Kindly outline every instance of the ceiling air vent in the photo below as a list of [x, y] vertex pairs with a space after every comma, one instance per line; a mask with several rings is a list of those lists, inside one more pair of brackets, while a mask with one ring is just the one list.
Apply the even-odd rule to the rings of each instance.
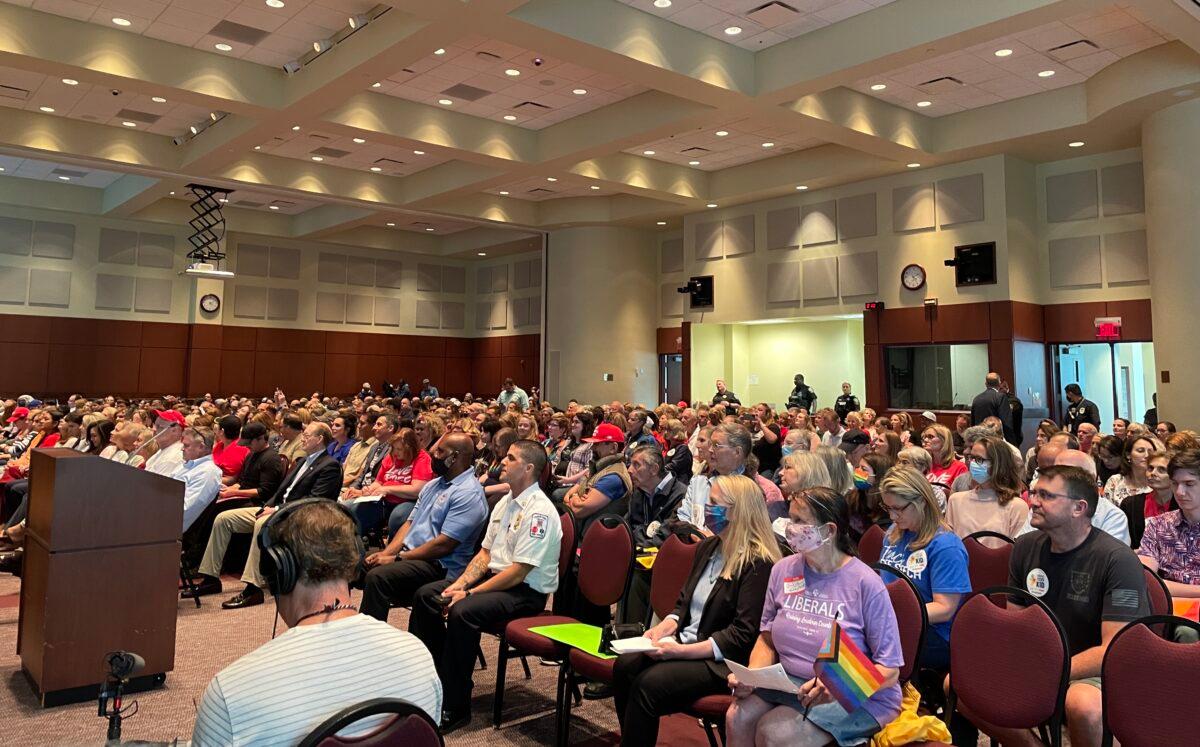
[[766, 28], [772, 28], [794, 20], [800, 16], [797, 9], [785, 3], [775, 1], [761, 5], [748, 12], [746, 16], [758, 24]]
[[50, 172], [50, 176], [64, 176], [76, 179], [87, 177], [89, 172], [82, 171], [60, 167], [58, 167]]
[[1060, 61], [1070, 60], [1092, 54], [1100, 50], [1098, 45], [1091, 41], [1086, 39], [1081, 39], [1076, 41], [1054, 47], [1046, 51], [1053, 58]]
[[551, 107], [532, 101], [525, 101], [511, 108], [515, 110], [527, 111], [532, 109], [535, 110], [549, 111]]
[[269, 32], [227, 20], [223, 20], [215, 25], [209, 32], [210, 35], [224, 39], [237, 42], [251, 46], [255, 46], [261, 42], [268, 36]]
[[442, 94], [467, 101], [474, 102], [492, 93], [492, 92], [469, 85], [460, 83], [442, 91]]
[[681, 154], [690, 155], [701, 155], [711, 153], [710, 149], [698, 146], [692, 146], [680, 151]]
[[30, 94], [28, 90], [16, 87], [4, 85], [0, 85], [0, 98], [6, 98], [20, 100], [27, 100]]
[[533, 195], [541, 196], [545, 195], [554, 194], [554, 190], [552, 190], [542, 187], [539, 187], [528, 190], [528, 194]]
[[947, 93], [961, 89], [964, 85], [963, 81], [952, 76], [944, 76], [921, 83], [917, 87], [921, 90], [928, 93], [937, 95]]
[[349, 155], [349, 151], [325, 147], [321, 147], [310, 151], [310, 154], [327, 158], [340, 158]]
[[116, 113], [116, 118], [124, 120], [128, 120], [145, 124], [153, 124], [159, 121], [162, 116], [131, 109], [122, 109]]

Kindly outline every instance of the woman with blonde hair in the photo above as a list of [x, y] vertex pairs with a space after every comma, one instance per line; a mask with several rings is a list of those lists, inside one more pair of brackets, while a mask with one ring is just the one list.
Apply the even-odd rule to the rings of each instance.
[[445, 432], [446, 428], [445, 420], [436, 414], [424, 413], [417, 418], [414, 424], [414, 430], [419, 449], [426, 452], [440, 439]]
[[852, 470], [846, 459], [846, 453], [839, 448], [832, 446], [821, 446], [814, 453], [823, 460], [830, 475], [830, 487], [843, 496], [847, 495], [853, 488]]
[[[893, 522], [885, 536], [880, 562], [892, 568], [894, 573], [908, 577], [916, 586], [927, 611], [929, 626], [921, 656], [922, 666], [940, 671], [948, 669], [951, 624], [963, 597], [971, 591], [967, 554], [962, 542], [942, 520], [934, 495], [933, 488], [924, 475], [911, 467], [897, 466], [890, 470], [880, 484], [882, 506]], [[885, 582], [890, 581], [892, 574], [883, 573]]]
[[701, 541], [675, 611], [644, 634], [655, 647], [653, 651], [620, 655], [613, 670], [616, 710], [621, 726], [621, 744], [653, 746], [658, 740], [659, 718], [681, 710], [699, 697], [728, 692], [728, 660], [746, 665], [758, 634], [764, 598], [773, 565], [781, 558], [779, 545], [772, 530], [761, 491], [755, 482], [741, 474], [714, 477], [702, 522], [713, 535]]
[[953, 435], [948, 427], [935, 422], [923, 430], [921, 437], [921, 445], [930, 455], [932, 464], [926, 475], [930, 483], [941, 487], [948, 492], [956, 479], [968, 471], [965, 462], [957, 460], [954, 450]]
[[784, 457], [780, 471], [780, 486], [786, 497], [791, 498], [811, 488], [818, 487], [831, 487], [832, 480], [825, 462], [817, 454], [809, 452], [796, 452]]

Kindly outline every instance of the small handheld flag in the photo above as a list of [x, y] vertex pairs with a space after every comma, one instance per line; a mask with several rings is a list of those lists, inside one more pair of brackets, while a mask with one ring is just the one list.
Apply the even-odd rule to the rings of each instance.
[[817, 677], [847, 713], [851, 713], [860, 707], [881, 688], [884, 678], [882, 673], [845, 632], [835, 620], [829, 638], [817, 655], [815, 669]]

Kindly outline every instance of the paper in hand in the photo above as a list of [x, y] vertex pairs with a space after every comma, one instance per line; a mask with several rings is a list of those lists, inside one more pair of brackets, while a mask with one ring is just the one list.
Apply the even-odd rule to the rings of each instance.
[[[658, 646], [648, 638], [641, 636], [636, 637], [616, 640], [611, 642], [610, 646], [613, 653], [620, 654], [640, 652], [646, 652], [655, 650]], [[660, 638], [660, 642], [673, 641], [675, 640], [671, 637]]]
[[781, 664], [777, 663], [768, 667], [751, 669], [732, 661], [726, 661], [731, 673], [737, 678], [740, 685], [756, 688], [766, 689], [798, 694], [801, 690], [787, 675]]

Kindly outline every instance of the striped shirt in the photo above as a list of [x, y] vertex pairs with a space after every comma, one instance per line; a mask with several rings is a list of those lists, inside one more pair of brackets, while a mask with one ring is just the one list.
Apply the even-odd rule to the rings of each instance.
[[[442, 690], [431, 655], [416, 637], [362, 614], [329, 622], [292, 628], [220, 671], [205, 688], [191, 741], [197, 747], [243, 745], [295, 745], [324, 720], [348, 706], [376, 697], [400, 698], [417, 705], [438, 722], [441, 714]], [[368, 718], [341, 732], [343, 736], [361, 735], [379, 727], [387, 716]]]

